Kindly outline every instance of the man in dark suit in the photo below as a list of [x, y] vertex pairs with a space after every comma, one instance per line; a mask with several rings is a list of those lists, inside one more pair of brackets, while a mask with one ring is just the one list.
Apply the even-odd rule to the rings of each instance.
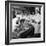
[[[34, 33], [34, 29], [35, 30], [33, 26], [30, 24], [28, 24], [29, 29], [28, 29], [20, 34], [19, 37], [20, 38], [26, 38], [33, 37]], [[23, 24], [25, 20], [23, 18], [20, 22], [22, 26], [22, 22]], [[24, 26], [25, 26], [25, 25], [24, 24]]]

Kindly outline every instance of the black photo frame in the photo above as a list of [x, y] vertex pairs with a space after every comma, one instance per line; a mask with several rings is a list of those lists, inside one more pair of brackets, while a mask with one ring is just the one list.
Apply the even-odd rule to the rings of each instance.
[[[5, 1], [5, 43], [6, 45], [10, 45], [10, 44], [42, 43], [42, 42], [45, 42], [45, 3], [44, 2], [26, 2], [26, 1]], [[38, 4], [38, 5], [43, 5], [43, 35], [42, 35], [43, 37], [42, 37], [42, 40], [39, 41], [14, 42], [10, 43], [10, 39], [9, 40], [11, 34], [9, 33], [10, 32], [10, 28], [12, 28], [12, 26], [8, 26], [12, 24], [9, 24], [10, 23], [10, 14], [11, 12], [9, 10], [12, 9], [10, 7], [11, 4], [15, 4], [16, 3], [18, 6], [20, 2], [21, 4], [35, 4], [35, 5]], [[17, 3], [18, 3], [18, 4]], [[10, 8], [10, 9], [9, 8]], [[12, 18], [11, 18], [12, 19]], [[12, 23], [12, 22], [11, 22]], [[11, 29], [12, 30], [12, 29]]]

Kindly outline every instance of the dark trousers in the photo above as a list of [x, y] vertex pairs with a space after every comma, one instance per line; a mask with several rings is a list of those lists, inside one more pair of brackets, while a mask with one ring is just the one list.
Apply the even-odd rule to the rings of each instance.
[[31, 37], [34, 35], [34, 27], [33, 26], [26, 31], [21, 34], [20, 34], [19, 38], [27, 38], [28, 36]]

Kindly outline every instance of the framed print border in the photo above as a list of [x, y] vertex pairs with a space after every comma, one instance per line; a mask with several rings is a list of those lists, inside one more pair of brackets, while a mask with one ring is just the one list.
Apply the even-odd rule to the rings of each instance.
[[[43, 2], [31, 2], [19, 1], [5, 1], [5, 43], [6, 45], [15, 44], [20, 44], [33, 43], [40, 43], [45, 42], [45, 3]], [[43, 20], [43, 26], [44, 24], [43, 28], [44, 32], [43, 33], [43, 41], [37, 41], [27, 42], [23, 42], [11, 43], [9, 41], [9, 34], [10, 36], [9, 31], [9, 27], [10, 29], [9, 24], [9, 20], [10, 22], [9, 17], [9, 3], [12, 3], [10, 2], [15, 3], [22, 3], [35, 4], [40, 4], [44, 5], [44, 6], [43, 10], [44, 8], [43, 15], [44, 13]]]

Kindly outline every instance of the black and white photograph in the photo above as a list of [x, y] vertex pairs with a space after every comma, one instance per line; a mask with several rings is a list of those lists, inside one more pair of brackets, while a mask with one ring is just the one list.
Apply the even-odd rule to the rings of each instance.
[[6, 35], [5, 33], [6, 37], [5, 35], [6, 39], [4, 40], [6, 40], [5, 42], [6, 44], [10, 44], [14, 43], [12, 44], [16, 43], [14, 44], [19, 43], [33, 43], [37, 42], [35, 43], [40, 42], [44, 42], [45, 38], [44, 40], [45, 36], [44, 34], [45, 32], [45, 20], [44, 22], [45, 18], [44, 20], [45, 15], [44, 11], [45, 13], [45, 3], [33, 2], [23, 2], [19, 1], [21, 2], [17, 1], [19, 2], [15, 1], [10, 1], [12, 2], [8, 1], [10, 2], [6, 1], [5, 4], [5, 17], [6, 21], [5, 19], [6, 23], [6, 32], [5, 30]]

